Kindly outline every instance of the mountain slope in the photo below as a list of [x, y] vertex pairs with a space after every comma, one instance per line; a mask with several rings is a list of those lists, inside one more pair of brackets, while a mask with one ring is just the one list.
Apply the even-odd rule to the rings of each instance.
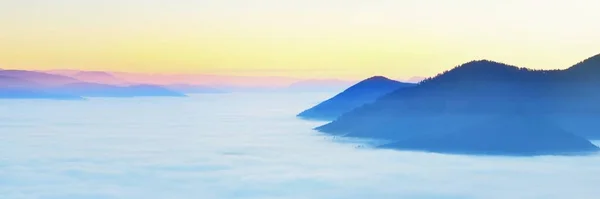
[[570, 67], [566, 70], [569, 75], [572, 75], [572, 78], [576, 78], [580, 80], [587, 80], [588, 78], [592, 78], [596, 80], [600, 79], [600, 66], [600, 54], [599, 54], [588, 58]]
[[554, 123], [542, 117], [522, 115], [507, 115], [493, 118], [493, 119], [463, 128], [457, 131], [441, 135], [437, 135], [429, 137], [417, 137], [399, 141], [394, 143], [382, 146], [382, 148], [386, 148], [410, 150], [418, 150], [442, 153], [474, 154], [485, 155], [545, 155], [579, 153], [594, 152], [600, 149], [584, 138], [577, 136], [566, 131]]
[[226, 91], [219, 89], [207, 86], [197, 85], [180, 84], [176, 84], [174, 85], [170, 85], [164, 86], [167, 88], [178, 92], [187, 93], [226, 93]]
[[79, 96], [66, 94], [54, 93], [30, 89], [22, 88], [0, 88], [0, 99], [45, 99], [68, 100], [82, 100], [83, 98]]
[[61, 75], [52, 74], [40, 72], [21, 70], [0, 70], [0, 76], [12, 77], [28, 81], [33, 82], [41, 86], [56, 86], [74, 83], [82, 82], [74, 78]]
[[111, 74], [107, 72], [97, 71], [80, 71], [69, 76], [85, 82], [104, 84], [113, 85], [126, 85], [131, 84], [126, 81], [117, 78]]
[[[466, 63], [432, 78], [426, 79], [414, 87], [397, 90], [379, 99], [375, 102], [342, 115], [338, 120], [317, 128], [317, 130], [328, 133], [354, 137], [391, 140], [401, 144], [394, 147], [399, 148], [415, 148], [422, 150], [453, 153], [459, 151], [471, 150], [470, 153], [487, 153], [484, 148], [479, 148], [473, 143], [459, 142], [444, 149], [436, 144], [420, 144], [418, 143], [454, 142], [448, 133], [464, 131], [468, 132], [453, 134], [464, 140], [470, 140], [471, 136], [482, 135], [481, 141], [494, 130], [483, 124], [496, 120], [500, 125], [494, 127], [505, 127], [505, 131], [522, 132], [529, 127], [555, 133], [562, 131], [552, 116], [576, 112], [573, 104], [577, 104], [579, 98], [561, 95], [563, 89], [569, 89], [563, 85], [565, 81], [565, 71], [535, 71], [486, 60], [479, 60]], [[530, 122], [540, 120], [544, 116], [549, 116], [548, 122], [536, 123], [541, 126], [524, 126], [514, 121], [503, 121], [511, 117], [523, 117], [525, 114]], [[563, 149], [551, 150], [540, 145], [534, 145], [539, 153], [556, 153]], [[515, 148], [526, 148], [526, 146], [499, 145], [497, 150], [511, 150]], [[553, 134], [533, 134], [527, 140], [543, 139]], [[514, 135], [506, 133], [496, 139], [508, 139]], [[568, 97], [576, 100], [564, 102]], [[472, 134], [482, 130], [485, 134]], [[554, 140], [547, 143], [560, 142], [562, 140]], [[581, 143], [580, 147], [585, 148], [586, 143]]]
[[30, 88], [39, 87], [39, 85], [31, 81], [26, 80], [14, 77], [0, 75], [0, 88]]
[[19, 78], [0, 75], [0, 99], [58, 99], [65, 100], [84, 99], [80, 97], [75, 95], [70, 95], [53, 93], [44, 91], [39, 84], [37, 84], [31, 81], [25, 80]]
[[352, 86], [333, 97], [299, 114], [298, 117], [309, 119], [331, 120], [336, 118], [342, 114], [353, 109], [372, 102], [384, 95], [397, 89], [413, 86], [413, 84], [399, 82], [380, 76], [376, 76], [364, 80]]
[[597, 119], [600, 114], [600, 85], [600, 53], [576, 64], [561, 72], [561, 80], [560, 85], [554, 86], [555, 93], [560, 93], [561, 97], [556, 99], [556, 102], [552, 108], [561, 111], [553, 116], [554, 120], [567, 130], [590, 139], [596, 140], [600, 140], [600, 124]]
[[182, 93], [177, 92], [163, 87], [150, 85], [119, 86], [108, 85], [104, 84], [88, 83], [77, 83], [75, 84], [69, 84], [61, 86], [51, 88], [50, 90], [56, 93], [69, 94], [74, 95], [78, 95], [86, 97], [133, 97], [154, 96], [177, 97], [182, 97], [186, 96]]
[[[488, 115], [503, 112], [510, 112], [525, 107], [532, 109], [539, 107], [542, 103], [528, 107], [524, 105], [530, 99], [545, 93], [545, 89], [537, 89], [537, 86], [524, 86], [522, 82], [530, 81], [535, 82], [527, 85], [544, 84], [544, 79], [549, 78], [542, 72], [531, 71], [503, 64], [484, 60], [466, 63], [451, 70], [443, 73], [433, 78], [426, 79], [416, 86], [397, 90], [382, 97], [372, 104], [360, 108], [343, 115], [337, 120], [316, 129], [326, 132], [333, 133], [348, 134], [352, 136], [363, 137], [376, 134], [378, 138], [387, 139], [399, 139], [418, 132], [442, 131], [446, 128], [460, 126], [456, 120], [477, 120], [478, 115]], [[398, 133], [397, 129], [405, 129], [411, 132]], [[438, 128], [430, 124], [440, 124]], [[442, 124], [449, 125], [444, 128]]]

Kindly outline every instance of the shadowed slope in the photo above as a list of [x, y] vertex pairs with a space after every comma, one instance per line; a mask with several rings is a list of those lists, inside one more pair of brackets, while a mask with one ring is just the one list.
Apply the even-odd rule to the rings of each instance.
[[[545, 73], [532, 71], [490, 61], [483, 60], [470, 62], [432, 78], [424, 80], [418, 86], [397, 90], [379, 99], [374, 103], [362, 107], [343, 115], [337, 120], [317, 129], [325, 132], [345, 134], [347, 133], [351, 136], [363, 137], [376, 134], [378, 138], [387, 139], [399, 139], [417, 133], [443, 131], [447, 128], [453, 128], [459, 125], [460, 121], [475, 121], [488, 115], [504, 112], [509, 113], [523, 107], [522, 103], [526, 103], [534, 96], [541, 95], [545, 90], [540, 90], [532, 86], [524, 86], [519, 82], [526, 81], [536, 82], [542, 84], [547, 77]], [[543, 103], [538, 103], [526, 108], [534, 109]], [[399, 133], [400, 128], [403, 132]]]
[[403, 83], [379, 76], [375, 76], [364, 80], [350, 87], [339, 94], [309, 109], [304, 111], [297, 116], [309, 119], [332, 120], [344, 113], [368, 103], [375, 101], [378, 98], [388, 93], [400, 88], [413, 86], [415, 84]]
[[586, 77], [591, 78], [596, 80], [600, 80], [599, 73], [600, 75], [600, 54], [593, 56], [586, 59], [572, 66], [566, 70], [569, 73], [575, 77], [580, 80], [584, 80], [588, 78], [584, 78]]
[[227, 93], [227, 91], [226, 91], [208, 86], [198, 85], [178, 84], [174, 84], [176, 85], [170, 85], [164, 86], [167, 88], [178, 92], [187, 93]]
[[85, 99], [79, 96], [66, 94], [54, 93], [50, 93], [48, 92], [35, 90], [19, 88], [0, 88], [0, 99], [46, 99], [69, 100], [80, 100]]
[[561, 98], [557, 98], [556, 102], [552, 108], [560, 111], [553, 115], [554, 120], [567, 130], [574, 133], [585, 137], [589, 139], [600, 140], [600, 121], [599, 123], [600, 109], [600, 54], [586, 59], [561, 72], [561, 80], [560, 85], [554, 86], [555, 93], [561, 93]]
[[128, 82], [117, 78], [111, 74], [107, 72], [99, 71], [80, 71], [69, 76], [76, 79], [86, 82], [102, 84], [115, 85], [127, 85], [132, 84]]
[[26, 80], [14, 77], [0, 75], [0, 88], [30, 88], [39, 87], [39, 85], [31, 81]]
[[[396, 141], [393, 148], [409, 148], [447, 153], [465, 152], [481, 154], [506, 152], [515, 154], [521, 152], [525, 154], [532, 152], [547, 154], [563, 152], [575, 152], [568, 147], [552, 149], [545, 146], [560, 146], [561, 138], [570, 139], [568, 133], [558, 136], [563, 130], [561, 126], [554, 124], [554, 118], [544, 119], [541, 123], [543, 117], [566, 113], [577, 113], [572, 104], [578, 101], [571, 101], [561, 107], [557, 108], [566, 98], [561, 95], [561, 89], [568, 89], [562, 86], [567, 79], [565, 71], [536, 71], [485, 60], [468, 62], [435, 77], [424, 80], [418, 86], [398, 90], [387, 95], [370, 104], [354, 110], [341, 116], [338, 120], [317, 128], [317, 130], [328, 133], [356, 137]], [[515, 145], [504, 144], [492, 145], [487, 148], [477, 145], [478, 140], [484, 143], [494, 139], [505, 139], [515, 143]], [[588, 142], [574, 142], [580, 146], [572, 145], [572, 149], [588, 150]], [[558, 138], [554, 140], [545, 140], [545, 145], [529, 144], [535, 139], [543, 140], [547, 138]], [[502, 133], [494, 132], [492, 126], [511, 133]], [[511, 119], [512, 117], [525, 119], [523, 122]], [[540, 132], [524, 134], [529, 129]], [[455, 144], [438, 145], [447, 141]], [[530, 127], [524, 124], [531, 121]], [[474, 132], [484, 132], [481, 134], [474, 134]], [[525, 137], [514, 135], [530, 135]]]
[[594, 145], [589, 141], [584, 138], [577, 136], [566, 131], [552, 122], [542, 117], [522, 115], [506, 115], [493, 118], [492, 119], [445, 134], [428, 137], [416, 137], [403, 140], [390, 144], [381, 147], [384, 148], [430, 151], [428, 152], [448, 153], [494, 155], [530, 155], [575, 154], [599, 151], [598, 147]]
[[[181, 93], [165, 88], [159, 86], [147, 85], [119, 86], [96, 83], [92, 83], [84, 82], [74, 78], [61, 75], [51, 74], [41, 72], [18, 70], [0, 70], [0, 88], [11, 88], [10, 90], [4, 89], [3, 94], [4, 97], [12, 96], [22, 98], [31, 98], [35, 97], [48, 98], [71, 98], [75, 96], [98, 97], [126, 97], [149, 96], [160, 96], [181, 97], [186, 95]], [[110, 74], [102, 72], [88, 72], [84, 73], [73, 73], [73, 75], [81, 75], [89, 77], [97, 77], [101, 79], [112, 79]]]
[[3, 76], [12, 77], [36, 83], [40, 86], [56, 86], [74, 83], [78, 83], [82, 81], [70, 77], [59, 75], [40, 72], [21, 70], [0, 70], [0, 75]]
[[52, 88], [52, 92], [60, 93], [84, 96], [87, 97], [133, 97], [154, 96], [177, 97], [185, 97], [185, 95], [181, 93], [164, 88], [159, 86], [147, 85], [121, 86], [115, 86], [102, 84], [88, 83], [79, 83], [75, 84], [70, 84]]
[[48, 92], [42, 90], [39, 85], [31, 81], [25, 80], [19, 78], [6, 76], [0, 76], [0, 98], [3, 99], [54, 99], [69, 100], [84, 99], [80, 97], [75, 95], [60, 94]]

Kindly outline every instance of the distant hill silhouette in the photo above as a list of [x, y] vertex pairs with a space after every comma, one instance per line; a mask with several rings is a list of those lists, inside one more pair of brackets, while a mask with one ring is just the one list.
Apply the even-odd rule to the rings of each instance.
[[[550, 149], [545, 146], [558, 146], [562, 140], [544, 140], [562, 132], [567, 132], [591, 138], [595, 136], [600, 137], [599, 125], [589, 120], [577, 120], [580, 125], [573, 125], [573, 116], [584, 118], [594, 115], [600, 114], [598, 81], [594, 80], [600, 73], [595, 73], [599, 67], [596, 56], [568, 69], [547, 71], [526, 69], [486, 60], [482, 60], [469, 62], [431, 78], [427, 78], [414, 87], [397, 90], [380, 98], [376, 102], [361, 107], [342, 115], [337, 120], [316, 129], [323, 132], [353, 137], [383, 139], [397, 142], [389, 147], [451, 153], [465, 152], [478, 154], [499, 153], [505, 152], [510, 155], [538, 153], [543, 154], [552, 154], [562, 152], [576, 152], [567, 148]], [[473, 145], [477, 139], [484, 144], [487, 139], [485, 135], [496, 136], [490, 127], [501, 127], [507, 132], [496, 138], [509, 140], [517, 145], [499, 144], [491, 148], [480, 147]], [[543, 140], [546, 145], [537, 145], [529, 143], [533, 148], [526, 148], [525, 143], [533, 140]], [[525, 125], [510, 118], [520, 118], [537, 126]], [[430, 144], [445, 141], [456, 141], [455, 144]], [[584, 142], [578, 147], [583, 150], [589, 146]], [[577, 136], [567, 136], [563, 139], [577, 140]], [[543, 132], [524, 134], [529, 129]], [[475, 137], [474, 132], [484, 132], [476, 135], [484, 137]], [[572, 145], [570, 149], [578, 149]], [[452, 139], [461, 139], [461, 142]], [[521, 137], [527, 135], [531, 137]]]
[[[120, 86], [85, 82], [71, 77], [60, 75], [34, 71], [14, 70], [0, 70], [0, 92], [2, 92], [1, 98], [34, 98], [57, 99], [78, 99], [82, 97], [127, 97], [150, 96], [162, 96], [179, 97], [186, 96], [182, 93], [159, 86], [147, 85], [142, 85]], [[110, 74], [92, 72], [88, 73], [86, 72], [85, 76], [93, 76], [106, 78], [110, 78]], [[80, 73], [73, 73], [75, 76]]]
[[150, 85], [119, 86], [91, 83], [74, 83], [51, 88], [50, 90], [55, 93], [67, 94], [76, 95], [87, 97], [132, 97], [155, 96], [184, 97], [186, 95], [163, 87]]
[[0, 76], [11, 77], [16, 78], [27, 81], [33, 82], [41, 86], [54, 86], [82, 82], [74, 78], [60, 75], [46, 73], [33, 71], [19, 70], [0, 70]]
[[0, 99], [45, 99], [68, 100], [80, 100], [85, 99], [79, 96], [73, 95], [53, 93], [43, 91], [21, 88], [0, 88]]
[[39, 84], [34, 83], [34, 82], [18, 78], [14, 77], [0, 75], [0, 88], [28, 88], [39, 87]]
[[35, 83], [31, 81], [25, 80], [19, 78], [0, 75], [0, 99], [54, 99], [69, 100], [82, 99], [81, 97], [72, 95], [58, 94], [54, 93], [46, 92], [40, 89], [40, 85]]
[[336, 118], [342, 114], [360, 106], [374, 101], [378, 98], [397, 89], [414, 86], [414, 84], [400, 82], [380, 76], [376, 76], [364, 80], [348, 88], [339, 94], [299, 114], [298, 117], [309, 119], [327, 120], [331, 120]]
[[44, 71], [38, 71], [41, 72], [74, 78], [82, 82], [95, 83], [113, 85], [117, 85], [124, 86], [137, 84], [134, 82], [129, 82], [118, 78], [110, 72], [100, 71], [93, 71], [71, 70], [48, 70]]
[[132, 84], [128, 82], [120, 79], [107, 72], [99, 71], [80, 71], [69, 76], [85, 82], [104, 84], [113, 85], [128, 85]]

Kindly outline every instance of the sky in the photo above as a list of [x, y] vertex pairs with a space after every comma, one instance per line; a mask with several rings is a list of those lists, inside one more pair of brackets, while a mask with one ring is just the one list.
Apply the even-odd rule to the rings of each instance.
[[586, 58], [600, 53], [599, 1], [591, 0], [486, 0], [374, 0], [368, 1], [346, 0], [110, 0], [1, 0], [0, 5], [0, 68], [33, 69], [37, 70], [58, 69], [103, 70], [128, 72], [206, 74], [356, 79], [374, 75], [383, 75], [395, 78], [408, 78], [414, 76], [430, 76], [471, 60], [488, 59], [529, 68], [544, 69], [566, 68]]

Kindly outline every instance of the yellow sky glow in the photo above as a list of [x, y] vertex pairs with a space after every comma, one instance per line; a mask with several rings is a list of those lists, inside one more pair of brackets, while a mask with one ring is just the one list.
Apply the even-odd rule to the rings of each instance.
[[361, 78], [373, 75], [384, 75], [396, 78], [405, 78], [413, 76], [429, 76], [473, 59], [490, 59], [520, 66], [544, 69], [565, 68], [587, 57], [600, 53], [600, 27], [598, 23], [600, 2], [591, 0], [549, 1], [527, 0], [454, 0], [380, 0], [376, 1], [326, 0], [219, 0], [192, 1], [188, 0], [92, 0], [88, 1], [66, 0], [6, 0], [0, 2], [0, 68], [105, 70], [153, 73], [208, 73], [234, 75], [258, 75], [329, 78]]

